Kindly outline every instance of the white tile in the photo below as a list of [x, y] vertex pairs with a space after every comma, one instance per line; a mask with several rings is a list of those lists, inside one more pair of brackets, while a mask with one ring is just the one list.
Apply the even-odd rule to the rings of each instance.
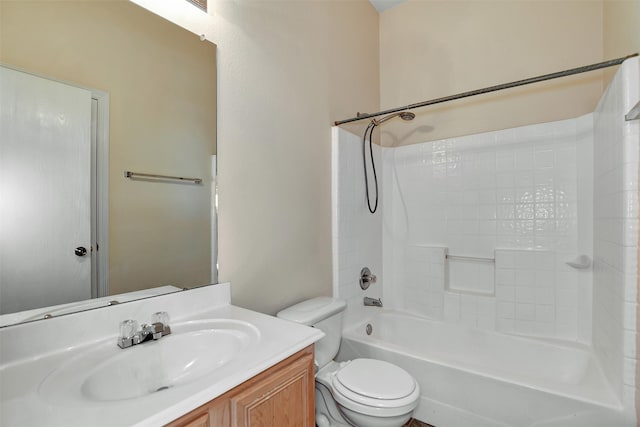
[[623, 374], [623, 382], [628, 385], [633, 386], [635, 385], [637, 360], [632, 358], [624, 357]]
[[565, 326], [569, 325], [574, 327], [577, 326], [577, 310], [574, 308], [568, 308], [556, 307], [556, 311], [555, 315], [556, 319], [556, 325], [565, 325]]
[[518, 148], [514, 150], [515, 154], [515, 162], [514, 160], [515, 169], [520, 170], [529, 170], [534, 168], [534, 155], [532, 147], [525, 147], [523, 148]]
[[516, 270], [516, 285], [519, 287], [531, 287], [535, 286], [536, 282], [535, 271], [533, 270]]
[[537, 287], [535, 290], [535, 300], [536, 304], [555, 305], [555, 292], [554, 288], [550, 287]]
[[636, 286], [625, 286], [624, 289], [624, 300], [627, 302], [636, 302], [638, 297], [637, 288]]
[[547, 271], [541, 270], [535, 272], [535, 286], [539, 288], [542, 287], [553, 287], [555, 284], [555, 272], [551, 271]]
[[636, 346], [636, 340], [637, 334], [632, 331], [624, 331], [623, 346], [624, 347], [623, 352], [623, 356], [631, 358], [636, 358], [637, 351]]
[[478, 315], [477, 320], [477, 327], [480, 328], [490, 330], [495, 330], [496, 328], [496, 321], [495, 316]]
[[535, 194], [535, 190], [533, 188], [535, 183], [534, 176], [534, 172], [525, 172], [519, 171], [515, 176], [515, 184], [516, 188], [525, 189], [530, 194]]
[[497, 301], [496, 311], [497, 309], [496, 315], [498, 318], [513, 319], [515, 318], [515, 303], [513, 302]]
[[638, 306], [636, 303], [624, 303], [624, 307], [623, 314], [624, 322], [623, 327], [627, 330], [635, 331], [637, 323], [636, 322], [636, 314]]
[[477, 299], [477, 311], [478, 315], [495, 317], [496, 311], [496, 299], [492, 297], [488, 297], [478, 296]]
[[558, 307], [575, 307], [577, 299], [577, 289], [556, 289], [555, 301]]
[[496, 296], [499, 300], [508, 301], [515, 301], [516, 299], [515, 286], [496, 285]]
[[625, 407], [629, 408], [633, 408], [636, 403], [636, 387], [628, 385], [623, 386], [623, 403]]
[[555, 323], [555, 329], [556, 333], [555, 336], [560, 339], [573, 340], [577, 333], [577, 326], [576, 321], [572, 323]]
[[515, 331], [515, 320], [513, 319], [505, 319], [499, 318], [497, 319], [496, 320], [496, 330], [505, 333], [514, 333]]
[[459, 310], [460, 306], [460, 294], [451, 292], [445, 292], [444, 295], [444, 301], [445, 307], [455, 307], [455, 309]]
[[496, 151], [495, 160], [496, 171], [512, 171], [514, 168], [515, 160], [515, 156], [513, 150], [501, 150], [497, 152]]
[[533, 335], [535, 332], [535, 328], [536, 324], [534, 321], [526, 320], [516, 320], [515, 323], [515, 330], [517, 333], [529, 335]]
[[516, 289], [516, 302], [521, 303], [535, 303], [536, 301], [535, 288], [531, 287], [527, 287], [517, 286]]
[[536, 261], [536, 266], [537, 270], [554, 270], [555, 266], [555, 258], [553, 253], [549, 252], [536, 252], [535, 257]]
[[477, 315], [474, 313], [469, 313], [461, 312], [460, 317], [459, 323], [466, 326], [472, 327], [476, 327], [477, 325]]
[[516, 320], [535, 320], [535, 304], [526, 304], [516, 303]]
[[555, 327], [554, 323], [540, 322], [535, 322], [535, 326], [534, 333], [539, 336], [551, 337], [555, 337], [556, 335]]
[[550, 305], [535, 305], [535, 320], [539, 322], [555, 322], [555, 310], [554, 306]]
[[534, 270], [536, 267], [536, 253], [532, 251], [517, 251], [516, 254], [516, 267], [520, 269], [525, 269]]
[[470, 313], [477, 314], [478, 311], [477, 298], [476, 296], [468, 295], [460, 295], [460, 307], [461, 313]]
[[495, 275], [495, 281], [497, 285], [516, 285], [516, 274], [515, 270], [511, 270], [497, 269]]

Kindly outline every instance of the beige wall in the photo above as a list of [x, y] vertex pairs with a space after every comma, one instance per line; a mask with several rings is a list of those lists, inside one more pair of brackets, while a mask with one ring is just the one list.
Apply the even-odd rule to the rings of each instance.
[[[603, 3], [603, 58], [606, 60], [624, 56], [635, 53], [640, 53], [640, 1], [636, 0], [631, 1], [619, 0], [605, 0]], [[605, 70], [605, 86], [612, 79], [616, 69], [613, 68]]]
[[[410, 0], [380, 14], [380, 68], [381, 108], [390, 108], [602, 61], [602, 3], [597, 1], [430, 1]], [[399, 145], [575, 117], [592, 111], [602, 92], [601, 71], [480, 96], [416, 110], [418, 116], [412, 124], [391, 122], [382, 131], [383, 145]]]
[[353, 115], [360, 109], [378, 109], [378, 14], [367, 0], [351, 1], [212, 1], [215, 20], [213, 40], [218, 45], [219, 105], [219, 140], [220, 204], [219, 217], [220, 279], [232, 282], [232, 300], [234, 304], [270, 313], [308, 297], [331, 294], [332, 284], [331, 229], [331, 124], [336, 119]]
[[[126, 1], [3, 1], [0, 5], [2, 19], [0, 29], [0, 60], [8, 64], [58, 79], [108, 92], [110, 96], [110, 290], [112, 294], [166, 284], [190, 285], [210, 283], [210, 198], [211, 154], [215, 154], [215, 79], [215, 45], [200, 42], [196, 36]], [[123, 170], [205, 178], [202, 186], [127, 181], [123, 176]]]

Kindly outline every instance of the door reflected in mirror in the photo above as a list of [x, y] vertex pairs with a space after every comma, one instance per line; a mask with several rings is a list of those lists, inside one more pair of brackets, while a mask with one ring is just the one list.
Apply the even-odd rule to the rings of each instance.
[[[108, 304], [116, 294], [119, 302], [164, 292], [216, 283], [215, 161], [216, 151], [216, 46], [126, 0], [40, 1], [4, 1], [0, 2], [0, 62], [4, 65], [2, 75], [3, 94], [10, 89], [12, 97], [3, 96], [0, 178], [0, 266], [0, 325], [38, 317], [42, 307], [60, 304], [71, 304], [51, 311], [56, 315]], [[200, 178], [200, 183], [148, 177], [125, 178], [124, 171], [166, 176]], [[99, 299], [83, 303], [89, 296]], [[74, 107], [60, 107], [73, 101]]]

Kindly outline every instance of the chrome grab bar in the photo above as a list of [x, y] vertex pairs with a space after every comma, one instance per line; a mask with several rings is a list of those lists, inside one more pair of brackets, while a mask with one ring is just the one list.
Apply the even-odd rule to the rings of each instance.
[[457, 260], [467, 261], [478, 262], [491, 263], [495, 263], [495, 258], [477, 257], [464, 256], [452, 255], [446, 254], [445, 257], [446, 259]]

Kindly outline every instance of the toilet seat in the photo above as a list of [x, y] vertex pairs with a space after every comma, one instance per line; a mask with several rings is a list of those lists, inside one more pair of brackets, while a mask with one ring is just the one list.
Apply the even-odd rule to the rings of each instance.
[[335, 400], [340, 404], [359, 413], [376, 416], [394, 416], [410, 412], [416, 407], [419, 396], [419, 388], [414, 378], [402, 369], [390, 363], [373, 359], [356, 359], [346, 364], [341, 364], [340, 368], [331, 375], [331, 386]]

